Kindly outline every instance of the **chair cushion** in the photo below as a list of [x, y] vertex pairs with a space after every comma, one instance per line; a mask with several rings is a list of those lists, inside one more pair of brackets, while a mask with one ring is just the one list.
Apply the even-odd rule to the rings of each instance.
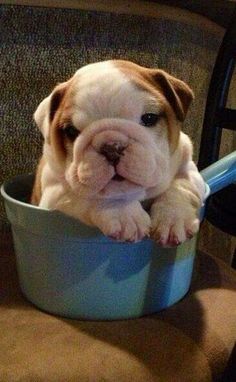
[[16, 381], [79, 382], [105, 381], [109, 382], [142, 381], [188, 382], [201, 381], [218, 381], [227, 365], [236, 337], [236, 274], [232, 269], [216, 258], [200, 253], [198, 255], [191, 290], [183, 300], [166, 310], [156, 314], [138, 319], [108, 322], [79, 321], [52, 316], [37, 309], [22, 296], [19, 288], [11, 239], [7, 235], [0, 243], [0, 272], [3, 276], [1, 280], [0, 299], [1, 304], [0, 309], [0, 380], [10, 382]]

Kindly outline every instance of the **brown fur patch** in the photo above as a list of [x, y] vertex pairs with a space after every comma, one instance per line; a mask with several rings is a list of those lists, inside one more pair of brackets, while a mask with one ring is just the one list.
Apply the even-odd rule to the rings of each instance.
[[43, 156], [42, 156], [37, 167], [36, 174], [36, 175], [32, 192], [31, 197], [30, 203], [34, 205], [39, 205], [41, 199], [42, 193], [42, 188], [41, 184], [42, 174], [43, 167], [45, 166], [46, 162]]
[[61, 84], [56, 87], [52, 95], [50, 111], [51, 124], [50, 129], [50, 143], [59, 162], [62, 164], [64, 163], [66, 156], [66, 149], [64, 139], [62, 132], [62, 128], [66, 123], [70, 122], [71, 108], [72, 107], [71, 102], [71, 86], [72, 80], [70, 80]]
[[112, 63], [126, 75], [140, 88], [149, 92], [155, 96], [162, 108], [168, 124], [168, 137], [172, 151], [174, 151], [178, 144], [180, 129], [180, 124], [184, 119], [191, 101], [193, 98], [193, 94], [188, 85], [172, 76], [171, 76], [162, 70], [145, 68], [129, 61], [115, 60]]
[[189, 86], [182, 81], [170, 75], [162, 70], [154, 70], [153, 75], [156, 83], [158, 83], [161, 87], [165, 96], [173, 108], [179, 121], [183, 122], [185, 118], [190, 105], [194, 97], [193, 93]]

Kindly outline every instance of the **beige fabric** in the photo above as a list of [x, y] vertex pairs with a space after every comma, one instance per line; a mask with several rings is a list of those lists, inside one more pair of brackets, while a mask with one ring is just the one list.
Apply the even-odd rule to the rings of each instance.
[[1, 381], [45, 381], [49, 382], [70, 381], [140, 381], [174, 381], [197, 381], [201, 380], [210, 381], [211, 372], [205, 354], [186, 336], [182, 335], [180, 331], [169, 325], [155, 318], [118, 322], [97, 323], [81, 322], [53, 317], [38, 311], [29, 309], [14, 310], [5, 308], [2, 313], [1, 344], [2, 342], [1, 360], [2, 368]]
[[1, 304], [0, 311], [0, 382], [30, 381], [55, 382], [73, 381], [89, 382], [106, 381], [111, 382], [126, 381], [205, 382], [218, 380], [228, 361], [236, 336], [236, 277], [235, 272], [216, 259], [203, 255], [199, 255], [191, 292], [183, 300], [167, 310], [141, 319], [112, 322], [85, 322], [56, 317], [40, 311], [23, 298], [18, 287], [12, 248], [5, 239], [0, 246], [0, 271], [3, 276], [2, 280], [0, 300]]

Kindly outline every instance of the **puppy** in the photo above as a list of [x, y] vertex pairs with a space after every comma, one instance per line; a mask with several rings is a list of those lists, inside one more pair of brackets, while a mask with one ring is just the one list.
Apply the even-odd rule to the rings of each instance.
[[[88, 225], [96, 226], [106, 235], [116, 240], [122, 241], [135, 242], [149, 235], [162, 246], [176, 246], [194, 235], [199, 227], [198, 213], [203, 201], [205, 187], [202, 179], [192, 159], [192, 145], [190, 139], [180, 130], [193, 97], [193, 93], [188, 85], [162, 70], [145, 68], [128, 61], [118, 60], [111, 60], [98, 63], [90, 64], [78, 70], [73, 77], [66, 82], [59, 84], [49, 96], [40, 103], [34, 115], [35, 120], [44, 137], [43, 155], [38, 166], [31, 202], [44, 208], [61, 211], [78, 219]], [[141, 206], [145, 201], [150, 213]]]

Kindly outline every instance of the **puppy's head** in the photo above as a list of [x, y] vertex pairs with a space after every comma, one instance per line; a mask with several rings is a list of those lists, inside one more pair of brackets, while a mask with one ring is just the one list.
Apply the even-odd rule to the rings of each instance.
[[63, 175], [70, 188], [79, 195], [103, 198], [120, 198], [130, 196], [152, 187], [162, 187], [170, 181], [170, 173], [169, 169], [171, 156], [178, 146], [181, 125], [185, 118], [188, 109], [194, 95], [186, 84], [161, 70], [145, 68], [127, 61], [114, 60], [88, 65], [78, 70], [70, 80], [57, 86], [49, 97], [43, 100], [36, 111], [34, 117], [45, 139], [44, 154], [52, 169], [59, 175]]

